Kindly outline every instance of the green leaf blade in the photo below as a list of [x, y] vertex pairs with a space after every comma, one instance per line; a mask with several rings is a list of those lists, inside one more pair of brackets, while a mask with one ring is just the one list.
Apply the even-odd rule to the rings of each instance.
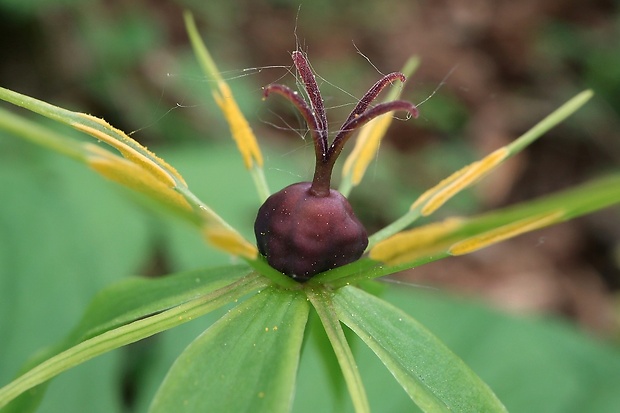
[[356, 412], [359, 413], [366, 413], [370, 411], [365, 389], [351, 349], [347, 341], [332, 301], [330, 293], [324, 292], [319, 293], [312, 291], [308, 291], [308, 297], [316, 310], [335, 353], [340, 366]]
[[159, 390], [150, 409], [151, 413], [170, 412], [224, 411], [237, 412], [289, 412], [291, 407], [303, 333], [308, 316], [309, 306], [304, 296], [300, 293], [295, 294], [269, 287], [232, 310], [193, 342], [176, 361]]
[[97, 294], [87, 309], [81, 321], [70, 335], [76, 340], [88, 338], [125, 324], [168, 309], [233, 283], [250, 273], [251, 269], [245, 265], [236, 265], [190, 271], [155, 279], [135, 278], [124, 281], [108, 288]]
[[[104, 329], [99, 325], [89, 328], [89, 324], [83, 324], [64, 342], [42, 354], [26, 366], [27, 372], [0, 389], [0, 408], [13, 401], [6, 411], [34, 411], [42, 396], [45, 386], [37, 387], [61, 373], [100, 355], [120, 347], [140, 340], [192, 320], [242, 297], [251, 292], [266, 286], [264, 279], [256, 274], [250, 274], [234, 282], [227, 282], [224, 286], [183, 301], [177, 305], [173, 305], [153, 314], [154, 307], [149, 304], [137, 310], [133, 309], [128, 310], [130, 317], [125, 313], [115, 316], [114, 307], [108, 307], [112, 319], [103, 322]], [[95, 320], [107, 319], [91, 310], [92, 314], [84, 319], [91, 317]], [[161, 305], [161, 301], [154, 304]], [[29, 389], [34, 389], [25, 394]], [[146, 307], [150, 311], [144, 311]], [[82, 333], [88, 333], [85, 337]], [[19, 399], [14, 399], [21, 395]]]
[[335, 292], [334, 303], [340, 319], [359, 336], [372, 349], [394, 376], [416, 404], [426, 412], [506, 412], [505, 408], [488, 386], [438, 339], [416, 321], [402, 311], [379, 299], [354, 287], [344, 287]]

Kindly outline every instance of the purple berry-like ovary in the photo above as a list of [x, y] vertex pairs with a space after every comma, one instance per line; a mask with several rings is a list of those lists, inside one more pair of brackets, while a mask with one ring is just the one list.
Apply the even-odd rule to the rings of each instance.
[[360, 100], [336, 135], [332, 143], [328, 145], [327, 121], [323, 102], [313, 73], [305, 56], [299, 50], [292, 53], [294, 63], [304, 85], [310, 104], [297, 93], [284, 85], [274, 84], [267, 86], [264, 91], [265, 97], [272, 93], [278, 93], [293, 103], [307, 122], [314, 142], [316, 161], [314, 176], [312, 182], [303, 182], [291, 185], [270, 196], [259, 209], [254, 227], [258, 250], [272, 267], [300, 282], [306, 281], [317, 274], [359, 260], [368, 244], [367, 232], [355, 215], [347, 199], [337, 191], [329, 187], [333, 167], [345, 143], [356, 129], [379, 115], [398, 110], [405, 110], [416, 118], [418, 114], [416, 107], [408, 102], [398, 100], [371, 106], [372, 102], [384, 88], [395, 80], [405, 81], [404, 75], [397, 72], [389, 74], [380, 79]]
[[308, 182], [302, 182], [287, 187], [268, 198], [259, 210], [255, 225], [255, 230], [259, 252], [266, 256], [271, 266], [300, 281], [305, 281], [318, 273], [353, 262], [361, 257], [368, 243], [367, 232], [355, 215], [349, 203], [344, 196], [335, 190], [331, 190], [328, 196], [320, 197], [313, 196], [309, 191], [312, 184]]

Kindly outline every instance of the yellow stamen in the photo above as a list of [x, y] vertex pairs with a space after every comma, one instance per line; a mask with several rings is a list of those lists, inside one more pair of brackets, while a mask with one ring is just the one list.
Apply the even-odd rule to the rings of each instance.
[[[83, 144], [88, 153], [87, 162], [93, 169], [105, 177], [129, 188], [149, 196], [165, 204], [194, 216], [196, 212], [188, 202], [185, 197], [161, 181], [158, 176], [153, 175], [149, 169], [144, 168], [140, 165], [113, 154], [93, 144]], [[200, 225], [207, 240], [214, 246], [230, 254], [245, 257], [251, 259], [255, 259], [257, 255], [257, 249], [232, 228], [227, 225], [221, 218], [207, 207], [203, 206], [199, 209]]]
[[357, 186], [361, 181], [369, 164], [371, 163], [379, 149], [380, 144], [393, 118], [393, 112], [389, 112], [376, 118], [371, 121], [361, 129], [357, 138], [355, 147], [351, 153], [347, 158], [343, 167], [343, 175], [350, 176], [352, 185]]
[[153, 174], [151, 169], [147, 169], [140, 165], [115, 155], [93, 144], [88, 143], [83, 145], [89, 153], [86, 160], [90, 167], [105, 177], [122, 185], [135, 190], [158, 200], [177, 209], [187, 212], [191, 212], [192, 208], [183, 196], [170, 187], [166, 185], [166, 181], [159, 180], [160, 176]]
[[412, 204], [411, 209], [421, 208], [421, 216], [428, 216], [439, 208], [455, 195], [462, 190], [476, 182], [501, 163], [509, 156], [509, 152], [505, 147], [497, 150], [490, 154], [486, 157], [463, 168], [442, 181], [437, 185], [424, 193]]
[[[343, 181], [341, 189], [345, 195], [350, 191], [351, 187], [359, 185], [369, 165], [375, 157], [379, 149], [382, 140], [393, 119], [393, 112], [390, 112], [373, 119], [361, 128], [356, 141], [355, 147], [345, 161], [343, 168]], [[408, 77], [419, 67], [420, 59], [416, 56], [409, 58], [402, 69], [402, 73]], [[392, 101], [398, 99], [402, 91], [402, 87], [392, 88], [384, 102]]]
[[212, 91], [216, 102], [222, 111], [229, 125], [232, 136], [236, 143], [238, 148], [242, 155], [246, 168], [251, 169], [255, 162], [258, 167], [262, 167], [263, 163], [262, 155], [258, 146], [256, 138], [249, 124], [243, 115], [235, 100], [229, 87], [223, 80], [218, 80], [218, 90]]
[[449, 218], [442, 222], [432, 224], [406, 231], [398, 233], [389, 238], [380, 242], [370, 250], [369, 258], [391, 265], [396, 265], [414, 261], [419, 258], [438, 252], [443, 252], [449, 246], [451, 241], [445, 237], [462, 226], [463, 220], [456, 218]]
[[[239, 150], [242, 155], [244, 163], [247, 169], [252, 169], [255, 163], [258, 168], [262, 168], [263, 162], [262, 155], [252, 130], [239, 108], [227, 83], [223, 80], [215, 63], [199, 34], [194, 21], [192, 14], [186, 11], [184, 15], [187, 30], [195, 53], [202, 68], [206, 75], [215, 80], [216, 87], [212, 87], [212, 91], [216, 102], [222, 111], [229, 125], [233, 139], [235, 140]], [[261, 185], [267, 185], [261, 182]]]
[[142, 166], [163, 182], [167, 182], [167, 186], [175, 187], [178, 182], [184, 185], [187, 185], [181, 175], [171, 166], [144, 147], [120, 130], [115, 128], [102, 119], [87, 114], [79, 113], [78, 115], [88, 121], [94, 122], [109, 133], [81, 123], [73, 122], [71, 126], [92, 136], [106, 143], [115, 148], [128, 160]]
[[538, 215], [505, 225], [453, 244], [448, 251], [451, 255], [463, 255], [483, 248], [527, 232], [531, 231], [560, 222], [565, 215], [564, 211], [559, 210]]
[[204, 235], [211, 244], [231, 254], [254, 260], [258, 255], [257, 248], [246, 240], [239, 234], [235, 231], [220, 225], [211, 226], [206, 225], [204, 229]]

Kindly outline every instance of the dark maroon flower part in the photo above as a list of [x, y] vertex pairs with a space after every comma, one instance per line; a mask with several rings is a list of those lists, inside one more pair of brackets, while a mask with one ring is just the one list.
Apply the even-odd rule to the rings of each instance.
[[328, 141], [328, 123], [322, 98], [314, 75], [306, 58], [302, 52], [296, 50], [292, 55], [293, 61], [305, 88], [309, 104], [300, 94], [286, 86], [279, 84], [268, 85], [264, 90], [265, 98], [272, 93], [278, 93], [293, 103], [307, 122], [314, 144], [316, 159], [315, 172], [312, 182], [303, 182], [291, 185], [269, 197], [260, 208], [255, 223], [255, 232], [258, 249], [272, 267], [299, 281], [306, 281], [316, 274], [353, 262], [360, 258], [369, 242], [365, 228], [357, 218], [345, 197], [337, 191], [330, 188], [331, 175], [335, 163], [345, 144], [356, 129], [380, 115], [394, 111], [406, 111], [414, 117], [418, 116], [417, 108], [410, 102], [398, 100], [370, 106], [383, 89], [397, 79], [404, 83], [405, 77], [402, 73], [396, 72], [386, 75], [376, 82], [362, 98], [346, 119], [330, 145]]

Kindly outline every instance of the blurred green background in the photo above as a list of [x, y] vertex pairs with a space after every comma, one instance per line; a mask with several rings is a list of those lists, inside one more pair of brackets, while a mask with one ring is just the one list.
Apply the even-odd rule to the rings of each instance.
[[[570, 97], [586, 88], [594, 88], [597, 97], [576, 115], [478, 185], [452, 201], [435, 216], [468, 215], [540, 196], [618, 168], [620, 161], [620, 1], [573, 2], [568, 0], [507, 2], [478, 1], [317, 1], [300, 3], [291, 1], [86, 1], [0, 0], [0, 85], [72, 110], [91, 113], [126, 131], [177, 167], [198, 195], [250, 238], [257, 202], [252, 184], [230, 139], [228, 129], [210, 95], [209, 82], [198, 69], [183, 26], [182, 10], [192, 10], [207, 44], [266, 151], [266, 171], [272, 190], [311, 177], [314, 162], [311, 144], [301, 138], [305, 127], [290, 105], [276, 98], [262, 102], [261, 87], [275, 81], [295, 86], [289, 53], [299, 46], [307, 51], [320, 80], [334, 131], [357, 100], [381, 74], [400, 69], [409, 56], [419, 54], [423, 64], [407, 83], [402, 97], [420, 104], [419, 120], [396, 121], [363, 183], [350, 199], [371, 232], [399, 217], [419, 193], [455, 170], [514, 139]], [[611, 387], [620, 377], [620, 358], [615, 341], [618, 331], [615, 293], [620, 285], [620, 220], [617, 208], [512, 240], [465, 257], [443, 261], [406, 272], [396, 279], [419, 285], [407, 295], [397, 294], [392, 298], [435, 331], [489, 383], [512, 411], [618, 411], [620, 404]], [[0, 132], [0, 384], [10, 381], [30, 353], [61, 338], [75, 324], [94, 291], [128, 275], [160, 276], [174, 271], [228, 263], [230, 259], [209, 249], [191, 229], [141, 208], [123, 191], [77, 164]], [[42, 411], [142, 411], [167, 368], [183, 346], [209, 324], [205, 319], [98, 359], [55, 380]], [[384, 386], [398, 390], [370, 357], [362, 357], [376, 411], [403, 411], [404, 395], [388, 393]], [[327, 404], [335, 401], [310, 349], [304, 357], [296, 410], [303, 411], [303, 400], [315, 401], [314, 384]], [[78, 134], [5, 104], [2, 106], [69, 134]], [[500, 310], [500, 314], [472, 302], [472, 297]]]

